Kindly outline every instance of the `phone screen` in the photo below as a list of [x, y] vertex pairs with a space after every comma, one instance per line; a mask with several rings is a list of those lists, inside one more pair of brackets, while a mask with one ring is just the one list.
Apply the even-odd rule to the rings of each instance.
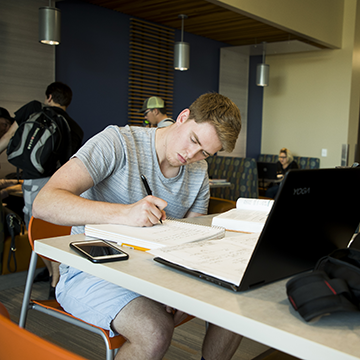
[[93, 262], [105, 262], [126, 260], [129, 258], [128, 254], [119, 249], [111, 244], [103, 240], [92, 240], [88, 241], [84, 241], [74, 242], [70, 243], [70, 247], [86, 257]]

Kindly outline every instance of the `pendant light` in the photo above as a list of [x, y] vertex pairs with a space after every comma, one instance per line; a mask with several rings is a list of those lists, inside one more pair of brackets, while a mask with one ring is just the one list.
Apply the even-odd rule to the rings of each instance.
[[266, 51], [265, 50], [266, 42], [263, 42], [263, 48], [262, 63], [261, 63], [257, 65], [256, 82], [257, 86], [262, 86], [262, 87], [270, 85], [269, 84], [269, 65], [265, 64], [265, 55]]
[[51, 0], [49, 0], [49, 7], [39, 7], [39, 42], [49, 45], [59, 45], [61, 40], [61, 13], [60, 9], [51, 6]]
[[184, 19], [186, 19], [187, 15], [182, 14], [178, 17], [182, 19], [181, 34], [181, 41], [179, 42], [175, 42], [174, 51], [174, 69], [177, 70], [184, 71], [189, 69], [190, 65], [189, 66], [190, 49], [189, 44], [183, 41], [184, 23]]

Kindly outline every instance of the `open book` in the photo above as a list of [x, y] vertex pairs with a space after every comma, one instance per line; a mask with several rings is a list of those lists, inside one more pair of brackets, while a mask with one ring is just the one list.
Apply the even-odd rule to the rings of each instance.
[[171, 219], [165, 219], [162, 224], [157, 224], [151, 227], [136, 227], [124, 225], [114, 225], [110, 224], [92, 225], [90, 224], [85, 226], [85, 232], [86, 236], [93, 237], [115, 242], [121, 245], [128, 246], [145, 251], [150, 249], [154, 249], [166, 246], [178, 245], [190, 242], [201, 240], [220, 238], [224, 237], [225, 233], [225, 229], [220, 227], [208, 226], [188, 223]]
[[239, 198], [236, 203], [236, 208], [223, 213], [213, 218], [212, 223], [213, 226], [219, 226], [223, 227], [227, 230], [255, 233], [260, 233], [262, 230], [274, 202], [274, 200], [243, 198]]

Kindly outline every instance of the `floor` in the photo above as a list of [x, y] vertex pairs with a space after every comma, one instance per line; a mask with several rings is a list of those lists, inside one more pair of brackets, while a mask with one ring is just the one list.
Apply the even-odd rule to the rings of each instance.
[[[86, 331], [35, 311], [30, 311], [27, 319], [26, 328], [30, 331], [44, 338], [81, 355], [90, 360], [105, 359], [105, 353], [103, 341], [98, 335], [91, 334]], [[171, 345], [163, 360], [178, 360], [182, 359], [191, 360], [201, 360], [201, 347], [202, 341], [205, 331], [205, 322], [199, 319], [193, 319], [193, 320], [175, 329], [175, 331]], [[18, 323], [26, 276], [26, 272], [18, 273], [0, 276], [0, 300], [7, 308], [13, 321]], [[256, 358], [257, 360], [264, 359], [263, 353], [269, 349], [268, 347], [252, 341], [244, 338], [232, 360], [248, 360]], [[45, 299], [48, 294], [48, 283], [43, 282], [39, 283], [35, 283], [33, 287], [32, 298]], [[288, 360], [293, 358], [283, 354], [285, 357], [276, 357], [276, 359]], [[266, 357], [266, 359], [275, 359], [274, 354]]]

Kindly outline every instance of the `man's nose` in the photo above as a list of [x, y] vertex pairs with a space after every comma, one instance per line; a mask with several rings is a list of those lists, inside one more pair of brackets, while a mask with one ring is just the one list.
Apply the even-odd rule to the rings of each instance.
[[200, 146], [199, 145], [195, 145], [189, 149], [187, 153], [188, 157], [188, 159], [191, 159], [196, 156], [199, 151]]

